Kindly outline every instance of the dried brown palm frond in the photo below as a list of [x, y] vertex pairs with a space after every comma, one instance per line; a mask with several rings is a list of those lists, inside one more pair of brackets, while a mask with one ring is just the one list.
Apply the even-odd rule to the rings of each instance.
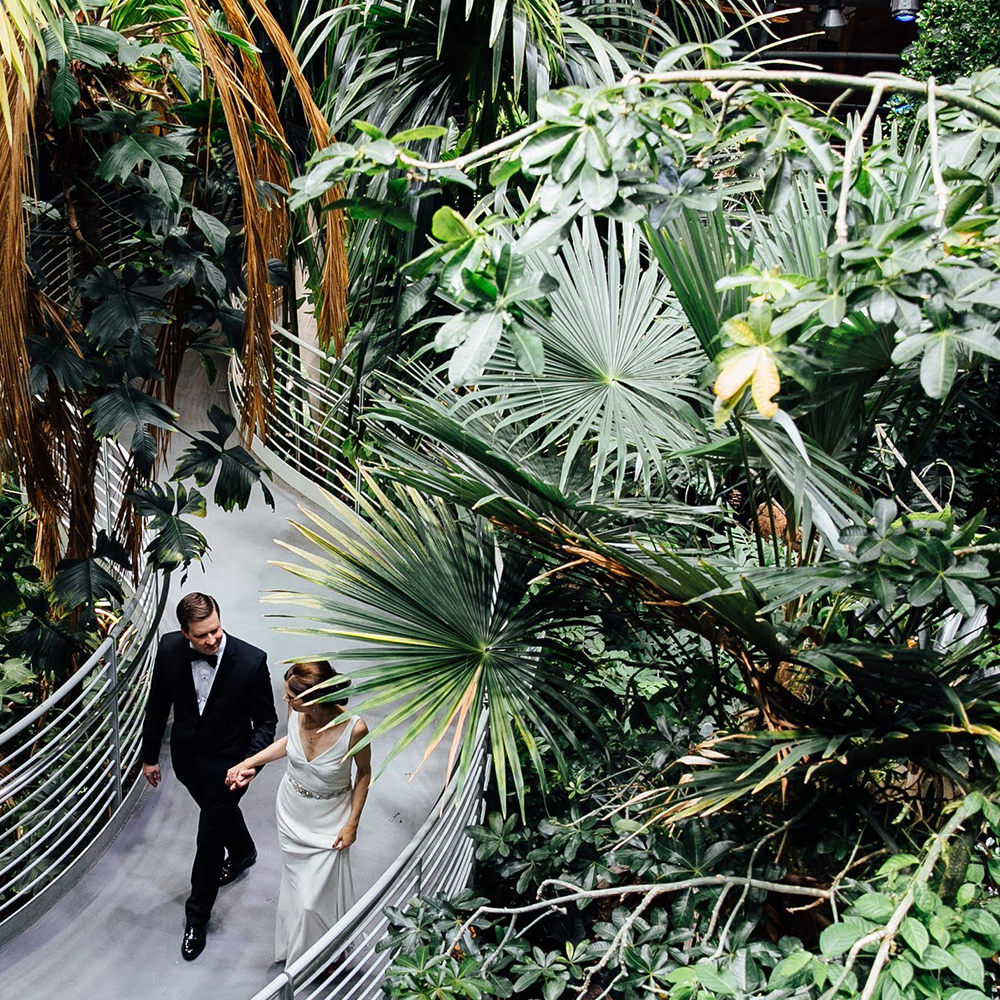
[[[37, 466], [46, 463], [64, 487], [65, 503], [46, 518], [40, 516], [36, 542], [35, 561], [47, 576], [51, 576], [60, 558], [83, 559], [92, 553], [97, 506], [94, 484], [100, 457], [100, 445], [85, 415], [94, 396], [84, 393], [66, 394], [51, 375], [47, 387], [35, 401], [35, 426], [40, 440], [31, 461]], [[81, 332], [79, 324], [68, 325], [64, 308], [34, 288], [31, 292], [32, 329], [63, 341], [77, 356], [83, 356], [76, 339]]]
[[[289, 174], [286, 153], [288, 147], [268, 79], [261, 62], [255, 55], [241, 52], [241, 62], [243, 87], [252, 107], [259, 130], [255, 148], [258, 179], [287, 191], [289, 184]], [[287, 211], [271, 197], [264, 217], [265, 241], [273, 258], [285, 259], [289, 238], [289, 223]], [[252, 43], [254, 39], [249, 25], [237, 0], [219, 0], [231, 30], [240, 37]], [[273, 297], [273, 308], [277, 310], [280, 300], [276, 293]]]
[[[338, 185], [324, 195], [322, 205], [325, 209], [325, 246], [323, 274], [320, 287], [320, 298], [317, 322], [320, 341], [325, 350], [331, 343], [338, 357], [343, 347], [348, 324], [347, 305], [348, 283], [348, 266], [346, 250], [346, 226], [342, 210], [327, 207], [343, 197], [342, 188]], [[315, 101], [289, 41], [268, 9], [264, 0], [247, 0], [285, 64], [313, 134], [318, 149], [326, 148], [334, 139], [328, 123]]]
[[256, 117], [250, 96], [242, 84], [236, 63], [214, 34], [207, 27], [205, 10], [197, 0], [184, 0], [185, 9], [193, 27], [203, 59], [211, 75], [224, 111], [240, 185], [244, 222], [244, 259], [247, 291], [243, 356], [244, 380], [244, 402], [242, 414], [242, 433], [247, 441], [257, 432], [266, 437], [273, 384], [272, 324], [277, 304], [275, 289], [269, 282], [268, 259], [272, 252], [275, 227], [267, 218], [268, 210], [261, 206], [257, 190], [257, 159], [250, 135]]
[[0, 130], [0, 391], [4, 403], [0, 410], [0, 463], [4, 471], [16, 474], [38, 518], [37, 554], [39, 567], [51, 574], [59, 556], [59, 523], [68, 501], [61, 470], [54, 464], [43, 422], [39, 419], [29, 386], [30, 364], [26, 345], [34, 325], [27, 283], [26, 224], [21, 198], [30, 192], [29, 152], [34, 90], [24, 88], [10, 64], [4, 64], [1, 86], [8, 129]]

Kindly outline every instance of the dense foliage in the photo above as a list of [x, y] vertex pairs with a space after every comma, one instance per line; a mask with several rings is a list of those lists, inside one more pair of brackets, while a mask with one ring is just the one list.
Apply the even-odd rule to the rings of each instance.
[[952, 83], [959, 78], [1000, 64], [1000, 5], [994, 0], [923, 0], [917, 17], [918, 37], [904, 52], [904, 73], [919, 80], [932, 76], [942, 83]]
[[990, 364], [1000, 356], [996, 262], [997, 70], [936, 93], [926, 141], [902, 140], [873, 120], [888, 90], [920, 91], [909, 81], [851, 81], [872, 94], [864, 120], [843, 123], [778, 90], [783, 75], [730, 64], [730, 42], [670, 47], [656, 66], [610, 85], [562, 88], [537, 99], [538, 118], [494, 145], [432, 162], [417, 144], [448, 137], [444, 126], [390, 137], [369, 123], [358, 140], [327, 146], [293, 184], [292, 205], [305, 205], [354, 176], [391, 178], [383, 213], [424, 194], [436, 202], [428, 248], [408, 262], [395, 316], [412, 328], [413, 357], [381, 372], [386, 389], [366, 415], [376, 462], [355, 501], [304, 531], [310, 565], [287, 568], [328, 589], [326, 596], [275, 595], [316, 609], [316, 633], [353, 638], [367, 704], [397, 706], [374, 737], [407, 719], [402, 746], [426, 729], [436, 743], [456, 721], [451, 752], [466, 762], [480, 722], [490, 727], [498, 810], [478, 829], [481, 899], [425, 900], [393, 915], [399, 952], [385, 988], [392, 997], [614, 995], [982, 998], [990, 988], [995, 947], [996, 808], [992, 801], [1000, 751], [994, 628], [998, 541], [993, 519], [956, 495], [981, 494], [990, 473], [949, 445], [995, 425]]

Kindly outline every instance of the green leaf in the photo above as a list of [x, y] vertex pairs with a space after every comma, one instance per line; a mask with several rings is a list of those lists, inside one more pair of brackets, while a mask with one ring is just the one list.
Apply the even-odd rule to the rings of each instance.
[[99, 266], [78, 283], [84, 296], [96, 303], [85, 324], [88, 333], [93, 337], [102, 351], [108, 351], [116, 345], [123, 336], [141, 331], [144, 327], [162, 325], [172, 318], [161, 302], [151, 297], [147, 292], [139, 290], [138, 279], [134, 276], [129, 279], [117, 277], [108, 267]]
[[544, 346], [541, 338], [537, 333], [520, 323], [516, 321], [508, 325], [507, 329], [519, 368], [524, 371], [534, 375], [542, 375], [544, 370]]
[[922, 357], [920, 371], [920, 380], [925, 392], [933, 399], [943, 399], [951, 389], [957, 370], [957, 361], [953, 339], [946, 333], [942, 333], [932, 339]]
[[[892, 856], [880, 867], [876, 873], [876, 877], [887, 875], [919, 863], [919, 858], [911, 854], [902, 853]], [[876, 513], [880, 503], [889, 503], [895, 513], [895, 505], [888, 501], [881, 501], [876, 501]], [[890, 521], [895, 518], [894, 514]]]
[[994, 915], [984, 909], [967, 909], [962, 915], [963, 923], [969, 930], [993, 939], [995, 944], [1000, 944], [1000, 924]]
[[503, 327], [502, 315], [495, 310], [477, 314], [475, 321], [471, 324], [464, 342], [454, 351], [449, 366], [449, 381], [454, 385], [464, 385], [475, 381], [480, 375], [498, 345]]
[[859, 915], [867, 919], [879, 922], [887, 920], [893, 913], [895, 905], [892, 899], [886, 894], [879, 892], [870, 892], [855, 901], [854, 908]]
[[447, 128], [443, 126], [431, 125], [425, 125], [404, 130], [390, 137], [389, 141], [396, 145], [403, 145], [412, 142], [441, 138], [447, 134]]
[[520, 172], [521, 166], [520, 159], [516, 158], [515, 159], [507, 160], [496, 163], [492, 166], [489, 175], [489, 184], [494, 187], [499, 187], [513, 176]]
[[222, 256], [225, 250], [226, 243], [230, 233], [229, 228], [221, 221], [212, 215], [192, 206], [191, 210], [192, 220], [205, 236], [216, 255]]
[[589, 163], [585, 163], [582, 169], [580, 181], [580, 194], [586, 204], [594, 211], [601, 211], [608, 207], [616, 199], [618, 192], [618, 177], [613, 171], [599, 172]]
[[820, 951], [826, 957], [835, 957], [848, 951], [854, 944], [858, 940], [867, 933], [863, 925], [842, 921], [825, 928], [820, 937]]
[[182, 518], [186, 516], [205, 517], [206, 505], [204, 496], [196, 490], [189, 491], [179, 484], [175, 491], [154, 482], [148, 488], [126, 495], [141, 516], [150, 519], [151, 527], [155, 532], [146, 549], [152, 563], [157, 569], [170, 570], [189, 565], [202, 557], [209, 547], [204, 536]]
[[930, 942], [929, 934], [924, 924], [915, 918], [909, 916], [904, 918], [900, 926], [900, 935], [918, 957], [922, 958]]
[[447, 243], [464, 241], [475, 236], [475, 230], [468, 225], [465, 219], [449, 206], [442, 206], [434, 214], [432, 221], [432, 234], [435, 238]]
[[127, 553], [119, 542], [110, 539], [102, 529], [98, 534], [93, 556], [80, 560], [64, 560], [58, 565], [52, 586], [55, 601], [68, 609], [85, 608], [88, 621], [93, 618], [95, 605], [104, 599], [118, 605], [124, 601], [124, 594], [120, 579], [112, 575], [98, 560], [110, 561], [125, 569], [129, 569], [131, 564]]
[[947, 950], [951, 960], [949, 966], [952, 972], [964, 981], [982, 989], [984, 980], [984, 967], [982, 959], [969, 945], [958, 943], [950, 946]]
[[131, 452], [141, 475], [147, 476], [151, 474], [156, 451], [155, 441], [149, 430], [152, 426], [170, 430], [177, 415], [164, 404], [145, 393], [137, 387], [127, 383], [120, 383], [99, 397], [87, 412], [91, 418], [95, 435], [99, 437], [118, 437], [132, 427]]
[[53, 116], [58, 127], [63, 129], [67, 124], [73, 111], [80, 99], [81, 93], [75, 76], [67, 66], [63, 65], [58, 69], [51, 88], [51, 103]]
[[789, 955], [778, 964], [775, 969], [775, 974], [780, 977], [785, 979], [789, 979], [793, 977], [801, 971], [809, 966], [812, 961], [813, 957], [811, 953], [800, 949]]

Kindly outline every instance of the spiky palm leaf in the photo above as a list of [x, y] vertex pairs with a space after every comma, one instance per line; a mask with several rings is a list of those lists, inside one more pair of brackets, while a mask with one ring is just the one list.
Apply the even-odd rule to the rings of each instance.
[[[673, 29], [634, 0], [617, 0], [600, 4], [558, 3], [553, 0], [503, 0], [475, 4], [449, 0], [381, 0], [343, 4], [320, 0], [301, 7], [295, 39], [299, 59], [308, 71], [314, 63], [322, 67], [327, 115], [337, 131], [356, 119], [369, 120], [388, 133], [430, 123], [444, 124], [450, 116], [470, 125], [479, 144], [497, 136], [500, 122], [512, 128], [525, 116], [532, 116], [537, 98], [553, 86], [608, 84], [631, 67], [652, 61], [677, 40]], [[699, 15], [716, 7], [708, 2], [698, 13], [677, 5], [678, 22], [697, 36]]]
[[368, 664], [351, 672], [361, 703], [355, 711], [394, 706], [370, 734], [374, 741], [401, 724], [408, 724], [382, 767], [422, 734], [429, 736], [428, 755], [454, 726], [448, 768], [458, 759], [464, 772], [471, 758], [479, 720], [488, 703], [492, 753], [501, 798], [506, 797], [509, 779], [523, 807], [525, 779], [517, 752], [521, 743], [542, 776], [541, 743], [559, 752], [558, 735], [573, 740], [569, 721], [586, 725], [586, 715], [572, 693], [567, 654], [550, 633], [576, 620], [564, 600], [544, 590], [533, 594], [528, 584], [538, 571], [538, 563], [510, 549], [501, 552], [492, 531], [482, 520], [459, 515], [449, 506], [400, 487], [386, 493], [369, 478], [365, 495], [345, 486], [362, 512], [329, 496], [334, 522], [304, 510], [313, 525], [295, 524], [309, 547], [285, 546], [304, 562], [276, 564], [320, 588], [318, 593], [277, 592], [264, 598], [271, 603], [290, 603], [316, 610], [308, 625], [288, 630], [352, 643], [347, 649], [317, 650], [317, 654], [340, 662], [361, 660]]
[[684, 792], [667, 805], [662, 815], [673, 822], [722, 810], [751, 795], [766, 794], [779, 786], [795, 798], [811, 789], [831, 793], [857, 782], [883, 785], [890, 796], [895, 783], [901, 795], [916, 773], [943, 777], [962, 787], [973, 764], [1000, 770], [1000, 674], [976, 661], [992, 641], [980, 641], [949, 656], [901, 647], [834, 645], [797, 658], [804, 672], [798, 683], [822, 693], [809, 708], [810, 724], [766, 732], [718, 732], [677, 762], [687, 773], [680, 785]]
[[474, 413], [476, 420], [493, 421], [498, 429], [514, 428], [513, 443], [525, 442], [524, 454], [551, 452], [563, 456], [559, 485], [564, 490], [578, 461], [592, 470], [591, 501], [607, 490], [605, 479], [613, 477], [613, 497], [620, 498], [628, 472], [649, 493], [655, 479], [667, 479], [666, 452], [684, 450], [704, 441], [703, 425], [691, 404], [704, 397], [696, 382], [705, 360], [653, 262], [644, 262], [636, 229], [611, 223], [602, 239], [592, 219], [579, 226], [557, 256], [537, 255], [532, 265], [558, 279], [559, 289], [550, 296], [551, 314], [527, 308], [528, 325], [544, 345], [545, 368], [538, 376], [523, 372], [509, 346], [500, 348], [473, 391], [461, 398], [455, 407], [456, 414]]

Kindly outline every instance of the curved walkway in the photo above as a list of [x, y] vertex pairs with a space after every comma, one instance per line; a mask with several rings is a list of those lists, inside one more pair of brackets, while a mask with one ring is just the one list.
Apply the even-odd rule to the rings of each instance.
[[[11, 1000], [247, 1000], [282, 968], [273, 963], [273, 930], [280, 866], [274, 818], [274, 800], [283, 769], [281, 762], [267, 767], [242, 801], [259, 853], [258, 864], [233, 885], [220, 890], [205, 951], [193, 964], [182, 961], [179, 950], [196, 823], [196, 806], [172, 776], [166, 744], [161, 759], [167, 778], [157, 790], [148, 789], [117, 840], [71, 892], [0, 952], [0, 998]], [[228, 514], [212, 506], [200, 527], [213, 548], [203, 569], [193, 568], [184, 587], [174, 580], [164, 619], [164, 630], [175, 628], [172, 609], [180, 592], [196, 589], [214, 594], [220, 602], [226, 629], [267, 650], [277, 700], [286, 657], [315, 650], [313, 639], [271, 632], [263, 614], [284, 609], [257, 603], [262, 592], [306, 584], [266, 563], [282, 553], [271, 540], [298, 537], [287, 519], [299, 517], [297, 506], [308, 502], [277, 480], [271, 486], [277, 509], [272, 513], [256, 491], [248, 511]], [[373, 785], [352, 854], [356, 893], [360, 896], [404, 848], [427, 815], [442, 787], [444, 759], [436, 754], [409, 785], [423, 751], [414, 745]], [[212, 402], [227, 408], [224, 378], [207, 391], [200, 371], [186, 372], [176, 409], [199, 420]], [[384, 746], [372, 748], [375, 769]]]

